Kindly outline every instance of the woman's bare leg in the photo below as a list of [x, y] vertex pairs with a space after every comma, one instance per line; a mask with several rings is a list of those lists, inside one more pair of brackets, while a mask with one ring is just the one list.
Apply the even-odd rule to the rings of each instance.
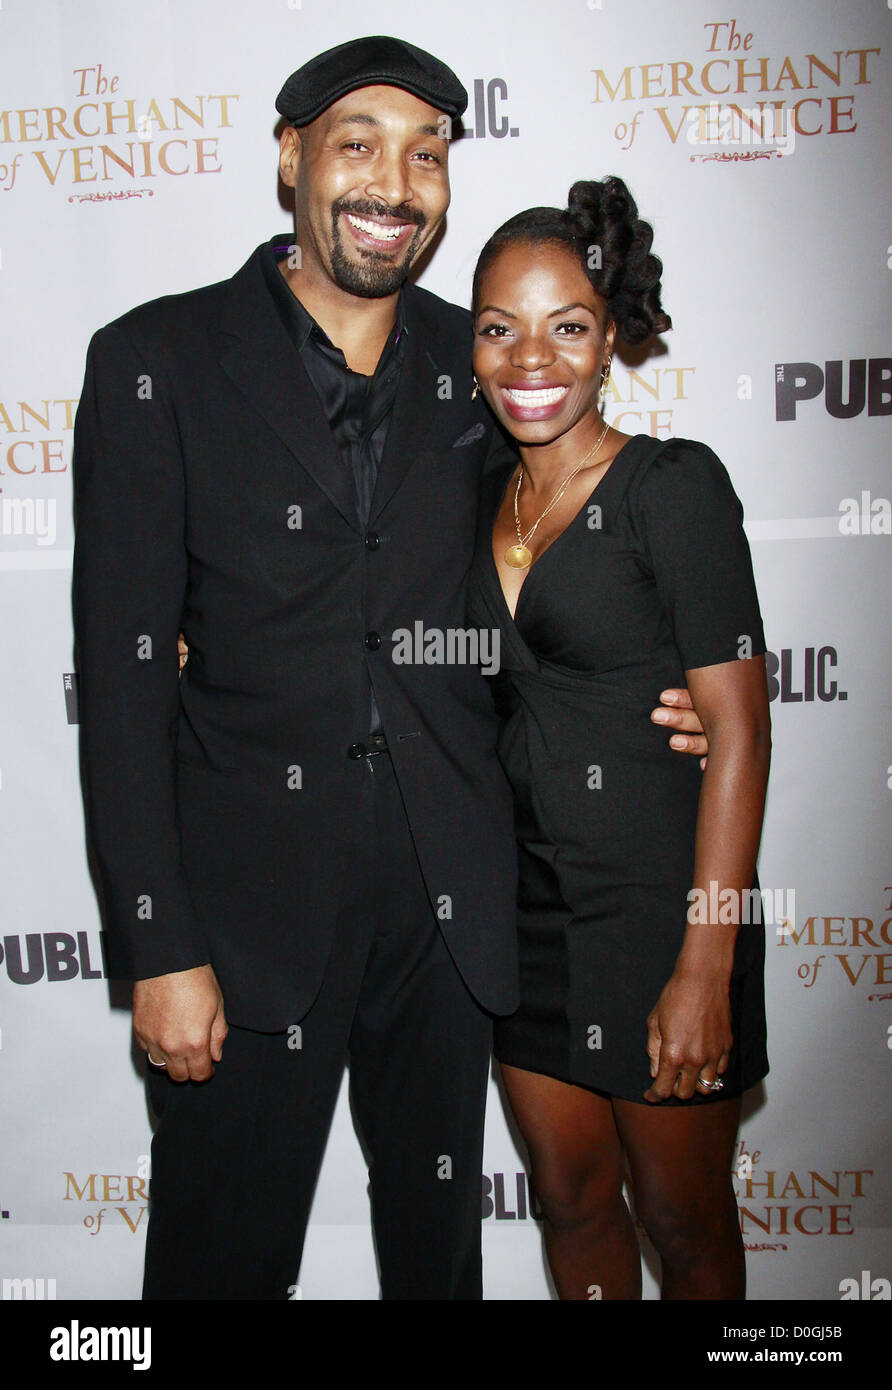
[[542, 1207], [546, 1252], [558, 1295], [563, 1300], [636, 1299], [641, 1297], [640, 1253], [633, 1223], [623, 1195], [623, 1155], [610, 1100], [587, 1090], [537, 1073], [502, 1065], [506, 1092], [530, 1154], [532, 1186]]
[[745, 1260], [736, 1202], [730, 1177], [740, 1112], [740, 1097], [715, 1101], [707, 1105], [662, 1107], [614, 1099], [613, 1107], [618, 1133], [630, 1163], [637, 1215], [662, 1259], [662, 1299], [743, 1299], [745, 1295]]

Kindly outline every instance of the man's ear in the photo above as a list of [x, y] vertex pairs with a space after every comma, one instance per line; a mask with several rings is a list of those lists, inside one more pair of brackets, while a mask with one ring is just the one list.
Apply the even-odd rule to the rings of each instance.
[[297, 181], [301, 159], [303, 152], [303, 136], [300, 130], [293, 126], [287, 126], [280, 137], [279, 169], [283, 182], [290, 187], [294, 187]]

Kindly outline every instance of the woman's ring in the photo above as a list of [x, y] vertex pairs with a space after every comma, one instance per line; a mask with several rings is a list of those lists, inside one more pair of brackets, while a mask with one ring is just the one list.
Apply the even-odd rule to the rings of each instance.
[[719, 1091], [723, 1089], [724, 1083], [720, 1078], [717, 1078], [711, 1082], [701, 1076], [698, 1076], [698, 1083], [710, 1091]]

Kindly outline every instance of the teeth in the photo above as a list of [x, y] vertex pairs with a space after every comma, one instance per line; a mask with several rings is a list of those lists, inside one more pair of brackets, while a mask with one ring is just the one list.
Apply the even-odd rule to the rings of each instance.
[[565, 395], [569, 388], [565, 387], [558, 387], [538, 390], [531, 389], [515, 390], [505, 388], [504, 393], [513, 403], [530, 407], [535, 407], [555, 403]]
[[347, 214], [348, 219], [354, 226], [378, 240], [385, 241], [392, 241], [403, 233], [406, 223], [388, 227], [359, 217], [351, 214]]

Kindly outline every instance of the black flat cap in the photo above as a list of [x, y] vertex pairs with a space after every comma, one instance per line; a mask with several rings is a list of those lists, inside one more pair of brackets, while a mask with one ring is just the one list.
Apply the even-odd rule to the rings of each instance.
[[312, 58], [288, 78], [277, 97], [276, 108], [292, 124], [300, 126], [311, 122], [336, 101], [351, 91], [370, 85], [390, 85], [406, 90], [453, 118], [459, 117], [468, 105], [467, 91], [449, 67], [425, 51], [405, 41], [383, 35], [357, 39], [334, 47]]

